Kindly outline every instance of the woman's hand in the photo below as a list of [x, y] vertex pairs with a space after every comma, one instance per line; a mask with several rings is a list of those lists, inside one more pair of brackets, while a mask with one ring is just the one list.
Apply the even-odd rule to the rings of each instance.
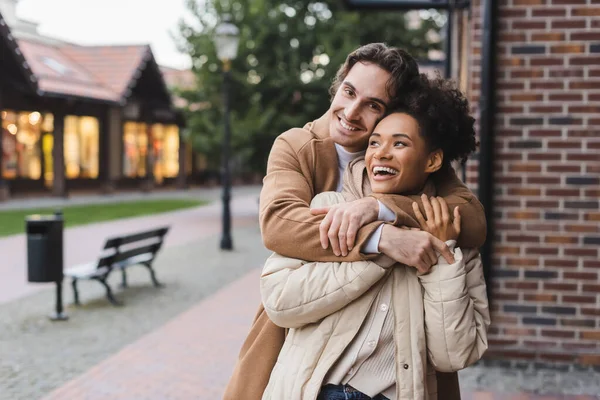
[[453, 222], [449, 215], [449, 209], [445, 201], [442, 197], [431, 197], [431, 200], [423, 193], [422, 200], [426, 216], [426, 218], [424, 218], [416, 202], [412, 203], [413, 210], [422, 230], [427, 232], [444, 242], [448, 240], [456, 240], [460, 233], [461, 218], [458, 207], [455, 207], [453, 212], [454, 216]]

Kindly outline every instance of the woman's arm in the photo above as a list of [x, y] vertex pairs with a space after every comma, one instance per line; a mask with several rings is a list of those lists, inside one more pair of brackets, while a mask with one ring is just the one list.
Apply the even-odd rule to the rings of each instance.
[[468, 249], [463, 252], [458, 247], [455, 251], [455, 263], [449, 265], [441, 256], [437, 265], [433, 267], [429, 274], [419, 276], [424, 292], [425, 329], [429, 359], [436, 370], [443, 372], [452, 372], [460, 370], [472, 364], [481, 358], [488, 347], [487, 333], [490, 323], [490, 318], [485, 284], [480, 256], [476, 249]]
[[[461, 250], [457, 248], [454, 253], [454, 262], [448, 263], [444, 257], [438, 255], [437, 262], [427, 274], [417, 274], [424, 290], [423, 294], [425, 321], [425, 329], [429, 360], [439, 372], [454, 372], [464, 368], [479, 360], [488, 347], [487, 336], [490, 320], [486, 288], [480, 256], [476, 249]], [[450, 210], [442, 197], [428, 199], [423, 195], [422, 202], [425, 213], [424, 217], [417, 204], [413, 204], [415, 215], [421, 228], [443, 241], [453, 248], [460, 234], [462, 217], [456, 206], [453, 210], [454, 218], [450, 218]]]
[[[480, 248], [485, 242], [487, 231], [486, 221], [483, 206], [475, 196], [457, 176], [452, 168], [433, 174], [433, 180], [438, 196], [443, 198], [451, 209], [457, 206], [463, 219], [461, 234], [458, 238], [458, 245], [464, 248]], [[396, 219], [393, 225], [400, 226], [418, 227], [411, 204], [416, 201], [423, 210], [423, 205], [420, 196], [404, 196], [384, 194], [373, 194], [373, 196], [394, 212]]]
[[386, 274], [386, 268], [394, 263], [385, 256], [380, 257], [377, 261], [385, 268], [371, 261], [343, 262], [310, 262], [284, 257], [274, 253], [266, 262], [261, 277], [261, 297], [266, 311], [270, 319], [277, 325], [287, 328], [297, 328], [307, 324], [316, 322], [329, 315], [341, 309], [366, 292]]

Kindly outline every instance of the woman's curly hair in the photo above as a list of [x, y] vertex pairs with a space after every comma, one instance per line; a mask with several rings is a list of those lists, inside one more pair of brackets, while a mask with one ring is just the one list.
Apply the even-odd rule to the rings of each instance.
[[410, 91], [406, 92], [399, 101], [399, 105], [391, 112], [402, 112], [412, 116], [419, 124], [421, 134], [431, 151], [441, 149], [444, 154], [443, 167], [448, 166], [453, 161], [465, 162], [470, 154], [474, 152], [478, 144], [475, 137], [474, 124], [475, 120], [469, 113], [469, 106], [468, 101], [464, 95], [451, 80], [445, 79], [438, 76], [431, 78], [424, 74], [420, 74], [420, 76], [412, 82]]

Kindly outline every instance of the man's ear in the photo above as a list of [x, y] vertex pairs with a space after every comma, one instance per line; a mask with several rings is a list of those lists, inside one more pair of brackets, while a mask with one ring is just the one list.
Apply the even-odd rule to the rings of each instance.
[[443, 152], [441, 149], [437, 149], [429, 154], [425, 172], [428, 173], [432, 173], [438, 171], [441, 167], [443, 163]]

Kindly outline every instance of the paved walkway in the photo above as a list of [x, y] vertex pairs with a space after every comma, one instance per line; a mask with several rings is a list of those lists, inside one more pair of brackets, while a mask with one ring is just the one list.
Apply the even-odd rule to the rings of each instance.
[[[258, 277], [261, 264], [268, 254], [261, 244], [257, 223], [256, 188], [234, 194], [234, 252], [220, 252], [217, 247], [220, 229], [220, 203], [167, 214], [105, 223], [70, 229], [66, 232], [66, 255], [69, 264], [88, 261], [91, 254], [96, 254], [105, 236], [117, 230], [123, 232], [170, 222], [172, 228], [165, 248], [156, 261], [157, 276], [167, 284], [162, 290], [151, 287], [145, 269], [133, 269], [129, 275], [130, 287], [116, 294], [126, 305], [115, 308], [106, 302], [101, 286], [94, 282], [82, 282], [82, 308], [66, 307], [71, 319], [64, 323], [50, 323], [44, 316], [52, 309], [54, 296], [48, 285], [28, 285], [24, 283], [23, 254], [24, 238], [12, 237], [0, 241], [0, 250], [8, 261], [0, 265], [0, 271], [9, 281], [0, 284], [0, 349], [0, 400], [61, 399], [119, 399], [138, 400], [189, 399], [212, 400], [220, 398], [259, 301]], [[478, 365], [461, 372], [461, 384], [464, 400], [585, 400], [600, 399], [600, 384], [598, 375], [544, 371], [522, 372]], [[113, 285], [118, 282], [118, 275], [113, 275]], [[563, 392], [571, 395], [549, 395]], [[542, 396], [530, 393], [550, 393]]]
[[[257, 288], [257, 283], [260, 269], [256, 269], [175, 318], [163, 326], [126, 347], [80, 376], [49, 394], [43, 400], [82, 399], [92, 400], [127, 399], [145, 400], [172, 399], [190, 400], [194, 399], [209, 400], [220, 399], [236, 358], [240, 345], [244, 338], [260, 298]], [[463, 400], [592, 400], [600, 397], [592, 395], [563, 396], [537, 395], [522, 393], [496, 393], [481, 391], [471, 391], [463, 386]], [[506, 381], [505, 392], [514, 392], [517, 388]]]

